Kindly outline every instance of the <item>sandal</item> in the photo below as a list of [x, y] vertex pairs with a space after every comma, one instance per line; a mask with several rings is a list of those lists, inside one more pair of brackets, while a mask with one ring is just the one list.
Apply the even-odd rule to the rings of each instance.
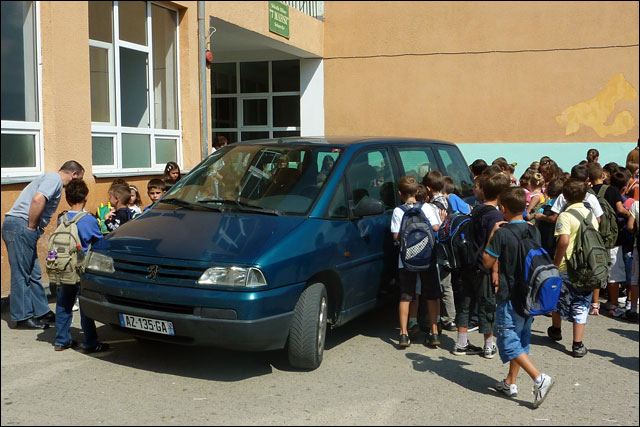
[[108, 351], [110, 347], [109, 344], [105, 343], [99, 343], [95, 346], [90, 348], [85, 348], [82, 353], [88, 354]]

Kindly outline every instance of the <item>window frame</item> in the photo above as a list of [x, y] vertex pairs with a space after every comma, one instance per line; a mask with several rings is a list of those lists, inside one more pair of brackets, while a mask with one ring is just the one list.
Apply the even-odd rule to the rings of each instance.
[[[258, 61], [247, 60], [243, 61], [222, 61], [219, 63], [234, 63], [235, 67], [236, 89], [236, 93], [229, 93], [217, 94], [213, 93], [214, 85], [211, 85], [211, 101], [210, 105], [212, 109], [212, 140], [216, 133], [236, 133], [236, 141], [242, 141], [241, 136], [243, 132], [268, 132], [269, 138], [273, 138], [273, 132], [284, 132], [284, 131], [301, 133], [301, 124], [298, 126], [274, 126], [273, 111], [273, 98], [284, 96], [298, 96], [299, 113], [302, 117], [301, 106], [301, 102], [302, 90], [295, 91], [277, 92], [273, 92], [273, 77], [272, 70], [273, 62], [278, 62], [282, 60], [267, 60], [268, 64], [268, 92], [263, 92], [247, 93], [241, 92], [241, 85], [240, 64], [254, 62], [266, 62], [262, 60]], [[214, 100], [222, 98], [236, 98], [236, 127], [215, 127], [213, 121], [215, 120], [215, 116], [213, 112]], [[258, 126], [254, 125], [244, 125], [244, 111], [243, 109], [244, 101], [250, 99], [267, 99], [267, 124]], [[300, 59], [294, 59], [298, 61], [298, 65], [301, 69]]]
[[[158, 164], [156, 160], [156, 138], [176, 140], [177, 163], [183, 168], [182, 124], [181, 116], [180, 57], [180, 41], [179, 12], [177, 8], [153, 1], [146, 1], [146, 24], [147, 46], [120, 40], [119, 19], [119, 1], [113, 1], [112, 8], [112, 34], [111, 53], [109, 61], [114, 65], [109, 71], [114, 73], [110, 76], [110, 96], [115, 100], [111, 108], [114, 112], [113, 124], [107, 124], [103, 122], [91, 122], [91, 136], [104, 136], [114, 137], [115, 142], [114, 153], [115, 166], [92, 165], [95, 177], [122, 175], [163, 173], [166, 163]], [[176, 74], [175, 79], [177, 102], [177, 114], [176, 129], [160, 129], [155, 127], [155, 95], [154, 91], [152, 6], [162, 7], [171, 11], [175, 14], [175, 38], [176, 42], [175, 51]], [[145, 53], [147, 57], [146, 65], [147, 93], [149, 127], [135, 127], [123, 126], [121, 122], [121, 101], [120, 48], [124, 48]], [[150, 146], [150, 167], [122, 168], [122, 134], [141, 134], [149, 136]], [[98, 47], [103, 47], [109, 43], [91, 40], [88, 45]]]
[[43, 117], [42, 88], [42, 54], [41, 31], [40, 8], [40, 1], [32, 1], [33, 10], [35, 31], [34, 31], [36, 80], [37, 101], [38, 121], [24, 121], [2, 120], [0, 126], [2, 134], [34, 135], [34, 141], [35, 167], [1, 168], [0, 177], [0, 185], [29, 181], [40, 175], [44, 172], [44, 140]]

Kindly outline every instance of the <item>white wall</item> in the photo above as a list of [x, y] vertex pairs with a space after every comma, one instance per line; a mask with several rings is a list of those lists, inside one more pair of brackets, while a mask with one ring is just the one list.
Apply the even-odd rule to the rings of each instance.
[[322, 59], [300, 59], [301, 96], [300, 103], [301, 127], [301, 136], [324, 136], [324, 64]]

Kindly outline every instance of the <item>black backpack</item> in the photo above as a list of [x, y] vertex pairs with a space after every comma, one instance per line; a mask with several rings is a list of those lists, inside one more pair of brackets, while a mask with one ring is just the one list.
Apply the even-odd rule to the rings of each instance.
[[447, 216], [441, 225], [436, 235], [437, 244], [435, 248], [436, 263], [440, 266], [450, 271], [454, 271], [460, 269], [464, 264], [465, 260], [461, 259], [461, 255], [465, 254], [469, 251], [470, 239], [469, 231], [472, 218], [470, 214], [452, 213]]
[[405, 204], [400, 207], [404, 213], [401, 223], [399, 235], [401, 260], [405, 270], [414, 272], [428, 270], [433, 264], [432, 254], [435, 243], [435, 235], [433, 231], [432, 226], [422, 210], [422, 203]]
[[456, 249], [451, 252], [457, 257], [455, 264], [460, 270], [467, 271], [475, 271], [480, 260], [481, 255], [484, 250], [486, 245], [486, 241], [479, 242], [481, 219], [485, 214], [497, 208], [489, 205], [486, 205], [480, 209], [476, 208], [469, 214], [462, 214], [470, 219], [464, 222], [460, 221], [460, 225], [456, 233], [454, 233], [451, 242], [451, 247]]

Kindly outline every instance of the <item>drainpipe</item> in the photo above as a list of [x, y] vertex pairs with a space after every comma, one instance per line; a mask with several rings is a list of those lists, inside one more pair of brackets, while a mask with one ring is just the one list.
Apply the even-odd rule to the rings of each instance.
[[197, 10], [198, 8], [198, 36], [199, 40], [198, 47], [198, 52], [200, 83], [201, 138], [202, 142], [202, 160], [208, 155], [208, 119], [207, 121], [208, 112], [207, 105], [210, 98], [207, 95], [206, 72], [205, 43], [206, 43], [205, 24], [205, 1], [198, 1]]

